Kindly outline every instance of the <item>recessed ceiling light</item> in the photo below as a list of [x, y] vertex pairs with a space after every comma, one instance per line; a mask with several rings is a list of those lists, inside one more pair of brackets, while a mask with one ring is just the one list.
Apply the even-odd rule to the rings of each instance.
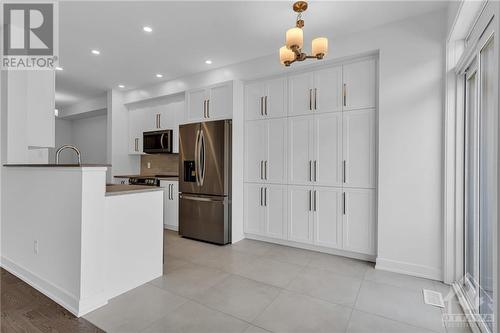
[[144, 31], [149, 33], [153, 31], [153, 29], [149, 26], [144, 26], [143, 28], [143, 32]]
[[212, 61], [210, 60], [206, 60], [205, 63], [210, 65], [211, 63], [212, 65]]
[[54, 112], [55, 117], [58, 117], [59, 113], [59, 110], [57, 109], [55, 109]]
[[161, 74], [156, 74], [157, 79], [158, 78], [162, 78], [164, 76]]
[[100, 53], [100, 51], [95, 49], [91, 50], [91, 53], [95, 55], [99, 55]]
[[121, 88], [125, 88], [125, 86], [121, 84], [119, 84], [118, 87]]
[[63, 67], [56, 66], [58, 67], [54, 68], [59, 71], [62, 71], [63, 69]]

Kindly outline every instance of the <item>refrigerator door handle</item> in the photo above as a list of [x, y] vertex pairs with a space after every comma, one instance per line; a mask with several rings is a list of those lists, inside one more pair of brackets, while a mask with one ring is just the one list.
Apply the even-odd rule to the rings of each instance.
[[196, 183], [199, 187], [200, 186], [199, 175], [199, 146], [200, 130], [197, 130], [195, 142], [195, 162], [194, 160], [195, 168], [195, 173]]
[[200, 175], [200, 186], [203, 186], [205, 176], [206, 162], [205, 164], [206, 159], [205, 150], [205, 143], [204, 132], [205, 131], [201, 130], [200, 138], [199, 155], [200, 164], [201, 168]]
[[219, 202], [223, 203], [224, 201], [223, 199], [219, 198], [202, 197], [189, 195], [182, 194], [178, 197], [180, 197], [180, 199], [195, 201], [206, 202]]

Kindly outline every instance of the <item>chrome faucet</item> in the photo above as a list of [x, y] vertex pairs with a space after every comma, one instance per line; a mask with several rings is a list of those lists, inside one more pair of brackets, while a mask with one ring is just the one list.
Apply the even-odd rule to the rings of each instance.
[[66, 149], [71, 149], [75, 151], [77, 155], [78, 159], [78, 164], [81, 165], [81, 154], [78, 148], [74, 146], [70, 145], [62, 145], [56, 152], [56, 164], [59, 164], [59, 156], [62, 151]]

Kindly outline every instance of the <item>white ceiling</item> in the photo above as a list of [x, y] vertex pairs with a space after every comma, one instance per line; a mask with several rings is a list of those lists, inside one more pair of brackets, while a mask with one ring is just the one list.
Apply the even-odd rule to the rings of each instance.
[[[293, 1], [207, 1], [193, 2], [172, 1], [76, 2], [60, 2], [59, 38], [60, 52], [60, 63], [65, 69], [56, 73], [56, 106], [63, 107], [102, 94], [110, 88], [116, 88], [118, 84], [124, 84], [128, 89], [175, 78], [275, 53], [284, 41], [284, 31], [294, 25], [295, 15], [291, 8]], [[305, 14], [305, 39], [325, 34], [337, 36], [346, 35], [409, 17], [444, 8], [448, 4], [443, 1], [309, 1], [309, 8]], [[141, 30], [145, 24], [155, 29], [149, 35]], [[91, 49], [101, 50], [100, 56], [91, 55]], [[155, 77], [156, 72], [165, 76], [161, 80]], [[204, 64], [206, 59], [212, 59], [213, 65]]]

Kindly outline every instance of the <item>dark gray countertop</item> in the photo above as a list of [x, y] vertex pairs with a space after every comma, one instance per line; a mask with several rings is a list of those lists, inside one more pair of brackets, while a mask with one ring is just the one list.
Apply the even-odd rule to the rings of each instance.
[[114, 195], [127, 194], [139, 193], [143, 192], [158, 191], [163, 191], [163, 188], [154, 186], [139, 185], [119, 184], [107, 184], [106, 187], [106, 196]]

